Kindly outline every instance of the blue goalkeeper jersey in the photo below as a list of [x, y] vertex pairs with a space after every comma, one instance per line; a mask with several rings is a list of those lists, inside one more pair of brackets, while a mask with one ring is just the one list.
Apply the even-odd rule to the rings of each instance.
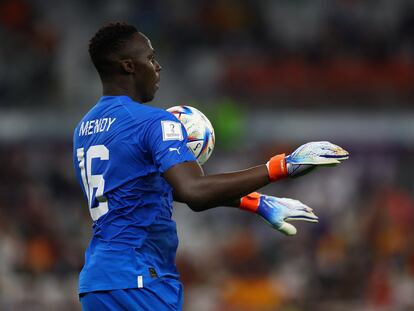
[[178, 274], [175, 264], [175, 258], [178, 241], [175, 223], [172, 219], [172, 189], [163, 176], [164, 171], [179, 163], [196, 160], [186, 145], [187, 135], [184, 126], [171, 114], [161, 109], [143, 105], [126, 96], [104, 96], [83, 118], [75, 129], [73, 141], [74, 147], [73, 159], [77, 178], [87, 199], [90, 213], [93, 221], [93, 235], [85, 254], [85, 263], [80, 275], [79, 285], [80, 293], [93, 291], [144, 287], [153, 280], [160, 277], [178, 279]]

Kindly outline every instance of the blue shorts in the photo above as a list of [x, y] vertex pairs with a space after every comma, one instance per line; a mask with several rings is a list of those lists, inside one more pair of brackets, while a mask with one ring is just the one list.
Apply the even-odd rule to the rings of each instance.
[[128, 310], [163, 311], [181, 311], [183, 304], [183, 286], [179, 281], [173, 280], [172, 281], [159, 278], [143, 288], [121, 289], [117, 290], [99, 291], [84, 293], [80, 295], [80, 299], [83, 311], [96, 311]]

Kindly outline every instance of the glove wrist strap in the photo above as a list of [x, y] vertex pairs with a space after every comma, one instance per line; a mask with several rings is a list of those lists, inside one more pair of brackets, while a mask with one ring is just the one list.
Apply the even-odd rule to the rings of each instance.
[[255, 213], [256, 213], [259, 206], [260, 200], [260, 193], [256, 192], [253, 192], [241, 198], [241, 202], [239, 208], [243, 210], [249, 211]]
[[268, 169], [269, 176], [269, 180], [273, 182], [274, 181], [284, 178], [288, 178], [288, 171], [285, 158], [285, 154], [283, 153], [284, 154], [280, 154], [273, 157], [268, 161], [266, 165]]

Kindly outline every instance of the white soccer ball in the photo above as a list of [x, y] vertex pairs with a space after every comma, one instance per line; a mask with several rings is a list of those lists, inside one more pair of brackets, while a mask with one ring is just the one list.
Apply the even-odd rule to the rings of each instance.
[[213, 151], [215, 143], [215, 138], [214, 129], [211, 123], [208, 119], [202, 112], [195, 108], [190, 106], [181, 105], [172, 107], [166, 110], [174, 115], [184, 126], [187, 132], [188, 138], [187, 146], [193, 153], [200, 165], [203, 165], [210, 157]]

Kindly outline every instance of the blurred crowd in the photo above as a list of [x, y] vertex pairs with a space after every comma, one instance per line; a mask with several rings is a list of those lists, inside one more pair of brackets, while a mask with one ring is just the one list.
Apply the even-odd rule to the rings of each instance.
[[99, 81], [87, 54], [88, 40], [100, 26], [110, 21], [123, 20], [134, 24], [151, 39], [163, 69], [161, 87], [154, 104], [164, 108], [178, 104], [195, 104], [211, 118], [217, 134], [217, 148], [205, 168], [207, 174], [235, 170], [263, 163], [273, 154], [291, 150], [303, 141], [303, 137], [330, 138], [350, 151], [352, 157], [338, 168], [319, 170], [300, 179], [280, 182], [262, 189], [267, 194], [298, 199], [315, 209], [320, 219], [319, 225], [298, 223], [299, 235], [288, 238], [273, 230], [256, 216], [232, 209], [222, 208], [195, 214], [185, 206], [176, 204], [174, 215], [181, 238], [177, 261], [185, 286], [185, 311], [405, 311], [414, 310], [414, 166], [410, 164], [414, 156], [413, 137], [410, 124], [414, 78], [414, 4], [412, 0], [261, 0], [224, 0], [80, 1], [0, 0], [0, 247], [0, 310], [80, 310], [77, 293], [78, 274], [83, 264], [83, 254], [91, 233], [91, 221], [86, 203], [76, 182], [72, 165], [71, 131], [77, 119], [95, 103], [101, 92]]
[[[0, 74], [0, 100], [4, 106], [31, 106], [34, 99], [37, 105], [69, 105], [75, 109], [100, 92], [96, 75], [88, 59], [87, 50], [88, 40], [100, 26], [110, 21], [121, 20], [133, 23], [151, 38], [170, 85], [163, 87], [163, 99], [173, 100], [182, 92], [187, 98], [212, 97], [223, 93], [242, 98], [254, 98], [257, 103], [275, 103], [274, 94], [288, 95], [297, 90], [307, 97], [308, 103], [297, 99], [291, 102], [298, 104], [320, 103], [320, 97], [336, 100], [334, 94], [393, 94], [402, 103], [411, 93], [414, 78], [414, 3], [410, 0], [356, 0], [278, 1], [226, 0], [190, 1], [186, 0], [122, 1], [55, 1], [51, 3], [33, 0], [1, 0], [0, 5], [0, 65], [3, 69]], [[377, 103], [383, 96], [377, 96], [370, 101]], [[191, 82], [192, 89], [185, 87]], [[312, 102], [309, 98], [318, 97]]]
[[[296, 223], [299, 233], [294, 237], [286, 237], [271, 228], [257, 216], [231, 208], [220, 208], [202, 213], [193, 213], [186, 205], [176, 204], [174, 214], [180, 237], [177, 263], [185, 286], [185, 311], [259, 311], [292, 310], [296, 311], [387, 310], [406, 311], [414, 309], [414, 226], [413, 168], [406, 165], [414, 155], [414, 149], [384, 148], [380, 146], [369, 151], [355, 147], [350, 150], [352, 157], [340, 167], [323, 169], [296, 180], [284, 181], [266, 187], [262, 192], [282, 197], [291, 197], [301, 200], [315, 209], [320, 218], [319, 224]], [[0, 205], [0, 305], [2, 310], [76, 310], [80, 308], [77, 298], [77, 275], [83, 263], [83, 254], [90, 235], [91, 221], [86, 203], [72, 173], [71, 141], [49, 142], [31, 141], [2, 146], [0, 156], [3, 169], [0, 173], [1, 186]], [[258, 154], [253, 148], [237, 155], [231, 152], [216, 151], [206, 168], [207, 173], [219, 172], [223, 169], [239, 169], [264, 162], [266, 154]], [[279, 142], [268, 142], [275, 146]]]

